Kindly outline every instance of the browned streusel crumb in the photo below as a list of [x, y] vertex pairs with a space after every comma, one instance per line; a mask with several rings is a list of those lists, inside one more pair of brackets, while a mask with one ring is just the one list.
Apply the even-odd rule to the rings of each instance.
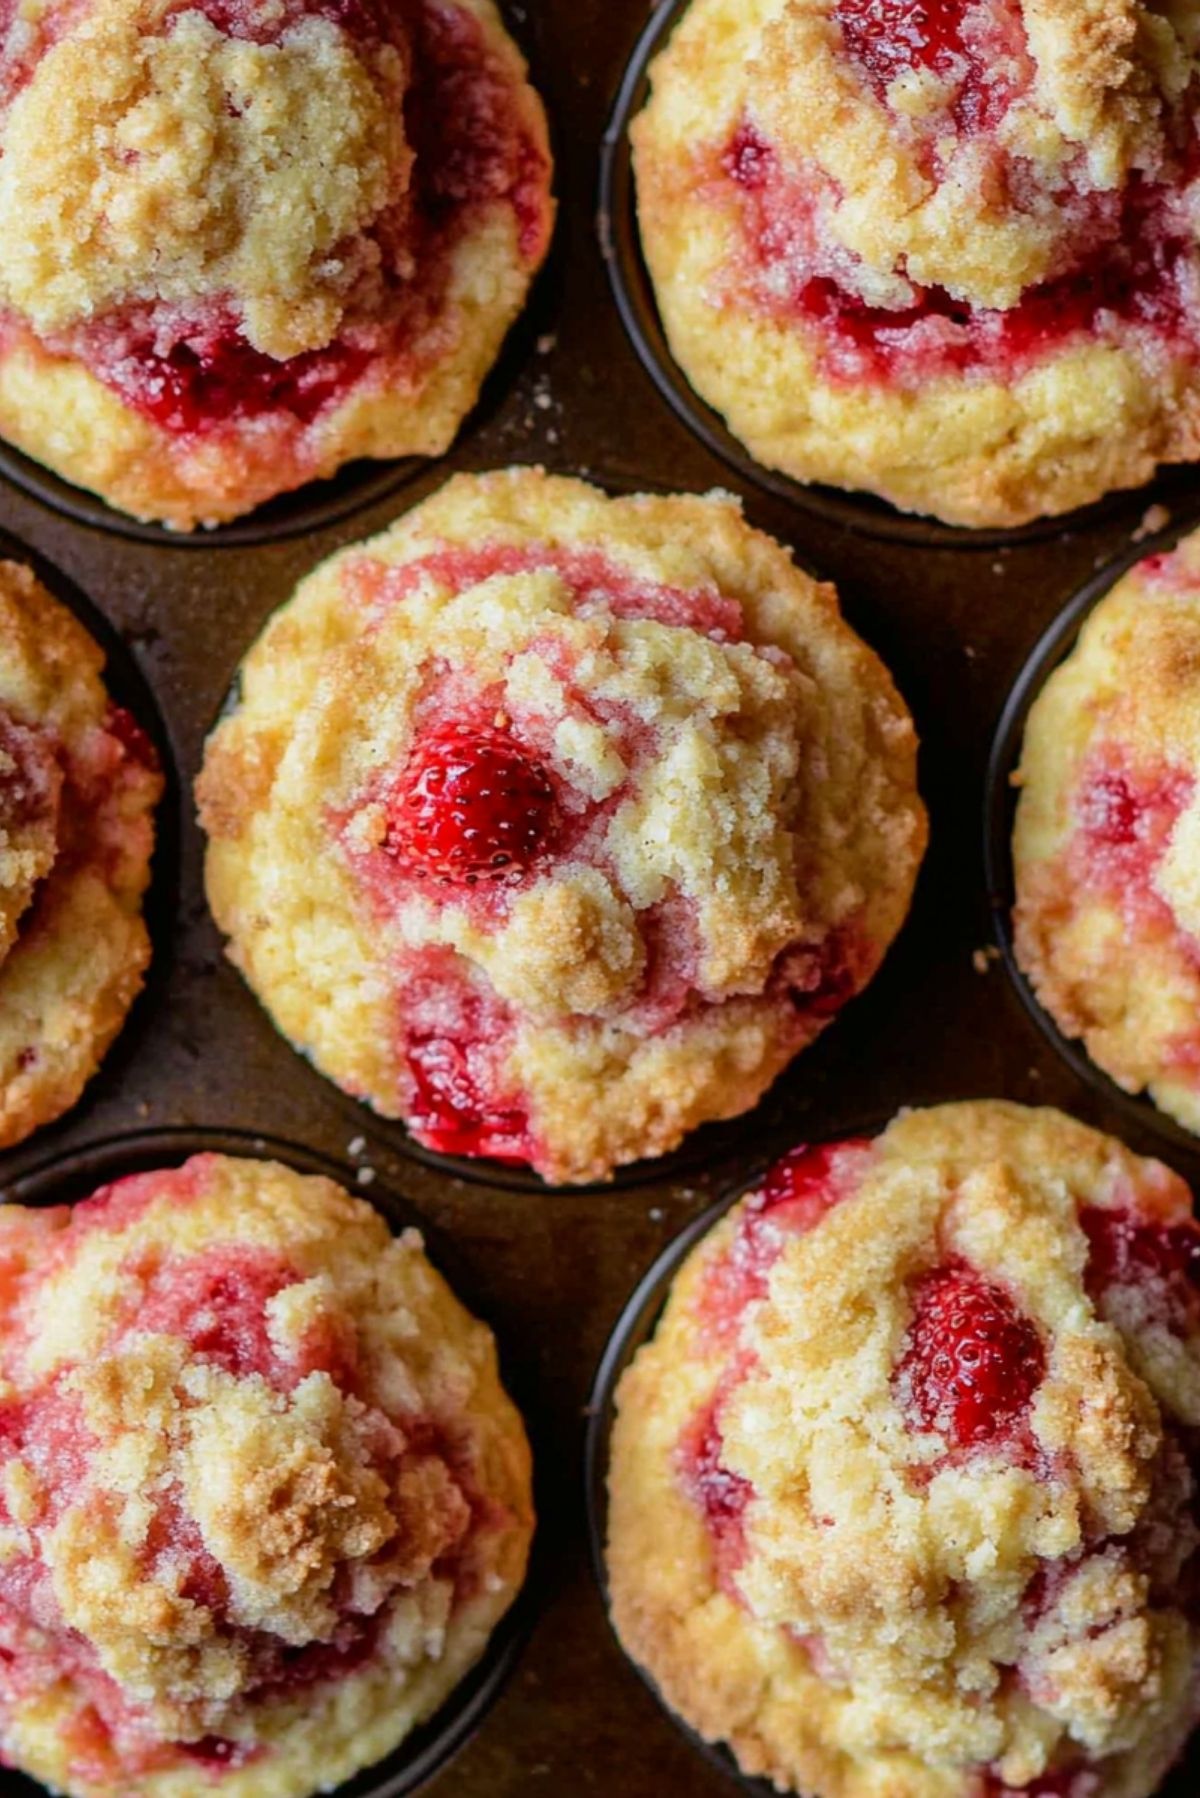
[[153, 844], [153, 810], [163, 787], [153, 750], [125, 713], [115, 712], [102, 681], [103, 655], [73, 615], [50, 595], [27, 567], [0, 562], [0, 1147], [14, 1143], [74, 1105], [117, 1033], [141, 985], [151, 949], [141, 910]]
[[877, 1140], [795, 1152], [725, 1218], [686, 1259], [655, 1335], [620, 1381], [612, 1445], [608, 1563], [614, 1621], [627, 1651], [648, 1671], [668, 1703], [707, 1738], [731, 1743], [743, 1771], [822, 1798], [994, 1798], [1028, 1787], [1063, 1798], [1150, 1798], [1196, 1722], [1200, 1627], [1192, 1600], [1197, 1550], [1194, 1431], [1200, 1416], [1200, 1312], [1190, 1271], [1200, 1241], [1187, 1188], [1170, 1170], [1053, 1111], [981, 1102], [902, 1114]]
[[1128, 573], [1092, 612], [1074, 652], [1050, 678], [1030, 713], [1022, 753], [1019, 803], [1013, 844], [1016, 879], [1015, 938], [1018, 957], [1042, 1002], [1068, 1036], [1079, 1036], [1098, 1065], [1128, 1091], [1146, 1090], [1159, 1106], [1191, 1130], [1200, 1130], [1200, 1043], [1196, 1023], [1200, 999], [1200, 794], [1200, 536], [1193, 535], [1168, 554], [1151, 557]]
[[[429, 1145], [529, 1161], [552, 1180], [605, 1178], [617, 1164], [671, 1149], [697, 1123], [743, 1111], [873, 972], [904, 917], [925, 838], [911, 721], [881, 664], [841, 621], [833, 592], [799, 571], [783, 547], [749, 527], [728, 496], [609, 498], [588, 486], [528, 469], [456, 479], [380, 536], [323, 564], [272, 621], [243, 666], [240, 704], [211, 737], [197, 794], [208, 836], [207, 891], [234, 958], [285, 1034], [345, 1089], [408, 1121]], [[465, 724], [534, 758], [559, 822], [547, 852], [499, 882], [409, 872], [395, 846], [405, 771], [430, 741]]]

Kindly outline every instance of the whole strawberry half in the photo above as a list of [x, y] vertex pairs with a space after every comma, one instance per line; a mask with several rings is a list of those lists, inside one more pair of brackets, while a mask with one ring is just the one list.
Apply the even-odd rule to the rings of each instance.
[[504, 726], [443, 725], [416, 743], [389, 802], [385, 851], [410, 874], [457, 886], [514, 878], [525, 872], [552, 847], [559, 823], [555, 792], [547, 771], [537, 757]]
[[1008, 1293], [969, 1268], [950, 1265], [927, 1275], [917, 1287], [907, 1349], [898, 1371], [902, 1402], [908, 1402], [921, 1428], [938, 1431], [957, 1447], [977, 1447], [994, 1443], [1019, 1425], [1045, 1372], [1044, 1348], [1034, 1324], [1019, 1313]]

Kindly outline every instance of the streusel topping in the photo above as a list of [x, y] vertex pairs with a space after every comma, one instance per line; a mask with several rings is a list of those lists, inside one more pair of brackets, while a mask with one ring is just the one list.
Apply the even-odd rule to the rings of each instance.
[[1200, 1235], [1187, 1189], [1175, 1175], [1055, 1113], [979, 1103], [902, 1116], [877, 1140], [795, 1152], [697, 1248], [677, 1280], [663, 1325], [622, 1383], [613, 1463], [610, 1556], [617, 1623], [627, 1643], [692, 1723], [732, 1741], [746, 1769], [845, 1798], [885, 1789], [901, 1798], [974, 1798], [981, 1788], [1149, 1795], [1195, 1721], [1198, 1621], [1195, 1430], [1200, 1418]]
[[281, 7], [265, 0], [256, 17], [277, 24], [268, 42], [224, 32], [203, 10], [134, 0], [102, 0], [47, 51], [8, 114], [0, 163], [0, 292], [43, 336], [86, 322], [117, 308], [160, 302], [185, 308], [235, 300], [249, 345], [279, 359], [326, 346], [342, 323], [347, 296], [374, 272], [362, 231], [405, 192], [411, 160], [402, 113], [408, 73], [402, 40], [364, 46], [351, 40], [332, 15], [303, 15], [277, 29]]

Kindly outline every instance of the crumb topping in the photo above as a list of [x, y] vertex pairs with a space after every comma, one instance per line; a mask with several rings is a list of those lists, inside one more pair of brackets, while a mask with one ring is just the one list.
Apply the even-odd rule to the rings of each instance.
[[349, 294], [365, 274], [363, 230], [406, 190], [411, 159], [402, 118], [408, 70], [396, 44], [380, 44], [366, 64], [361, 51], [328, 17], [302, 17], [266, 44], [226, 35], [201, 11], [158, 7], [148, 20], [142, 0], [105, 0], [48, 51], [7, 117], [0, 169], [0, 280], [6, 300], [46, 336], [119, 308], [156, 301], [187, 308], [237, 296], [242, 332], [250, 346], [279, 360], [325, 346], [339, 330]]
[[[1197, 1518], [1194, 1401], [1200, 1358], [1200, 1235], [1183, 1182], [1058, 1114], [980, 1103], [904, 1115], [866, 1150], [856, 1144], [805, 1163], [805, 1185], [836, 1183], [822, 1203], [810, 1189], [790, 1215], [752, 1194], [694, 1252], [676, 1282], [663, 1325], [622, 1382], [613, 1455], [610, 1564], [618, 1629], [689, 1721], [734, 1743], [745, 1770], [848, 1798], [886, 1787], [902, 1798], [973, 1792], [985, 1774], [1003, 1791], [1096, 1771], [1098, 1791], [1150, 1793], [1195, 1720]], [[739, 1666], [739, 1685], [723, 1689], [719, 1669]], [[658, 1553], [675, 1565], [648, 1573]]]

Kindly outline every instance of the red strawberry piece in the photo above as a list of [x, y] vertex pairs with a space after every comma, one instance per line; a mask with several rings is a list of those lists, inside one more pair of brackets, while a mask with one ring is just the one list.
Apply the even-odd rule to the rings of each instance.
[[873, 1145], [868, 1138], [852, 1138], [818, 1146], [798, 1145], [770, 1168], [762, 1184], [761, 1201], [754, 1209], [761, 1215], [783, 1206], [796, 1206], [795, 1225], [800, 1229], [812, 1228], [825, 1213], [854, 1190]]
[[537, 758], [505, 728], [450, 725], [439, 728], [417, 743], [390, 801], [385, 851], [409, 873], [453, 885], [474, 885], [480, 881], [512, 878], [526, 872], [552, 844], [558, 819], [555, 795], [549, 776]]
[[745, 1555], [744, 1515], [754, 1491], [748, 1480], [722, 1464], [723, 1439], [719, 1418], [721, 1393], [694, 1415], [679, 1441], [678, 1464], [685, 1491], [700, 1512], [710, 1534], [722, 1581], [740, 1565]]
[[527, 1115], [517, 1106], [490, 1102], [486, 1092], [487, 1081], [478, 1077], [471, 1048], [445, 1037], [429, 1036], [410, 1041], [407, 1063], [413, 1084], [408, 1120], [416, 1137], [428, 1147], [444, 1154], [487, 1157], [515, 1165], [527, 1163], [532, 1151]]
[[1019, 1424], [1045, 1374], [1045, 1353], [1035, 1326], [1018, 1312], [1007, 1293], [965, 1266], [948, 1266], [927, 1275], [917, 1287], [907, 1349], [899, 1368], [899, 1384], [921, 1427], [939, 1432], [958, 1448], [995, 1443]]
[[851, 56], [865, 68], [882, 89], [908, 68], [938, 68], [962, 52], [961, 27], [964, 0], [839, 0], [834, 12]]
[[1112, 1287], [1137, 1287], [1153, 1296], [1171, 1326], [1181, 1333], [1195, 1330], [1200, 1322], [1200, 1229], [1193, 1220], [1170, 1224], [1150, 1221], [1124, 1211], [1096, 1207], [1083, 1209], [1079, 1219], [1088, 1238], [1090, 1251], [1086, 1276], [1089, 1293], [1102, 1308], [1105, 1295]]
[[105, 727], [109, 734], [117, 739], [128, 759], [151, 772], [158, 772], [159, 759], [152, 741], [128, 710], [122, 707], [111, 706], [105, 721]]

